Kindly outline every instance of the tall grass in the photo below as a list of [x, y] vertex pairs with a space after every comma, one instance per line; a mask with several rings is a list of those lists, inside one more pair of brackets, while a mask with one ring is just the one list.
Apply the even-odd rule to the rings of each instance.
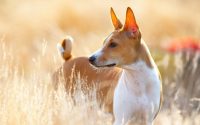
[[[41, 66], [42, 57], [45, 57], [46, 53], [38, 55], [37, 59], [34, 59], [33, 69], [27, 76], [23, 70], [19, 69], [20, 61], [15, 57], [13, 57], [12, 48], [8, 48], [4, 43], [1, 43], [1, 52], [0, 79], [0, 124], [3, 125], [53, 125], [100, 125], [104, 124], [107, 125], [111, 125], [112, 121], [111, 115], [105, 113], [100, 109], [95, 97], [95, 90], [91, 91], [92, 99], [87, 97], [79, 88], [76, 92], [75, 97], [76, 104], [74, 101], [66, 92], [61, 83], [56, 91], [54, 89], [51, 80], [51, 72], [43, 72]], [[198, 75], [200, 65], [199, 60], [199, 53], [185, 58], [186, 56], [175, 55], [174, 57], [168, 58], [166, 54], [164, 57], [169, 59], [162, 59], [158, 62], [160, 69], [164, 72], [162, 69], [166, 70], [174, 65], [173, 78], [169, 78], [167, 74], [163, 74], [163, 79], [164, 101], [162, 109], [155, 122], [155, 125], [200, 125], [200, 119], [199, 86], [199, 79]], [[84, 80], [77, 76], [76, 81], [76, 85], [83, 84]], [[49, 58], [49, 60], [53, 60], [53, 58]]]
[[157, 62], [161, 71], [163, 79], [163, 92], [164, 100], [161, 113], [158, 119], [159, 121], [159, 119], [163, 114], [167, 115], [168, 122], [164, 123], [165, 124], [173, 124], [177, 125], [181, 124], [186, 125], [195, 125], [199, 124], [200, 120], [200, 97], [199, 92], [200, 86], [200, 79], [199, 75], [200, 69], [200, 53], [198, 52], [182, 51], [184, 52], [178, 52], [174, 54], [168, 54], [164, 56], [162, 60]]
[[[111, 116], [104, 114], [99, 108], [96, 102], [95, 98], [92, 100], [88, 98], [84, 94], [80, 89], [77, 90], [75, 98], [76, 102], [76, 106], [73, 101], [70, 96], [71, 95], [67, 95], [64, 86], [60, 85], [57, 90], [54, 90], [53, 85], [51, 81], [51, 73], [46, 72], [46, 74], [37, 73], [41, 71], [40, 62], [36, 61], [35, 62], [34, 70], [30, 74], [29, 76], [24, 75], [24, 72], [17, 68], [20, 61], [14, 61], [13, 57], [6, 51], [7, 47], [5, 47], [5, 44], [1, 44], [1, 49], [2, 57], [0, 71], [1, 75], [0, 80], [1, 84], [0, 85], [0, 124], [3, 125], [65, 125], [85, 124], [89, 125], [98, 124], [100, 125], [105, 124], [109, 124], [111, 120]], [[77, 77], [76, 84], [78, 85], [84, 82], [81, 78]], [[91, 92], [92, 95], [95, 92]]]
[[[175, 37], [191, 36], [199, 39], [200, 27], [198, 0], [191, 2], [187, 0], [184, 3], [179, 0], [170, 0], [170, 2], [162, 2], [157, 0], [147, 1], [126, 1], [113, 0], [106, 2], [96, 2], [88, 0], [84, 1], [75, 1], [65, 0], [51, 1], [47, 0], [41, 1], [37, 0], [31, 1], [19, 0], [21, 1], [11, 0], [0, 1], [0, 90], [0, 125], [95, 125], [112, 125], [112, 118], [109, 114], [105, 114], [99, 107], [95, 97], [95, 89], [89, 93], [93, 98], [89, 98], [79, 88], [76, 92], [75, 97], [76, 104], [66, 92], [61, 83], [57, 90], [54, 90], [51, 80], [52, 73], [63, 63], [61, 59], [56, 52], [55, 46], [67, 33], [75, 37], [75, 41], [73, 47], [73, 55], [77, 56], [84, 55], [88, 55], [100, 47], [104, 37], [108, 35], [113, 29], [110, 23], [109, 11], [109, 7], [113, 6], [123, 23], [125, 10], [128, 5], [134, 8], [143, 37], [152, 48], [151, 49], [162, 74], [163, 80], [164, 101], [162, 109], [155, 122], [155, 125], [200, 125], [200, 103], [199, 98], [200, 82], [199, 78], [200, 70], [199, 53], [191, 54], [186, 54], [182, 53], [175, 55], [171, 55], [156, 48], [166, 43]], [[76, 84], [79, 85], [86, 81], [77, 77]]]

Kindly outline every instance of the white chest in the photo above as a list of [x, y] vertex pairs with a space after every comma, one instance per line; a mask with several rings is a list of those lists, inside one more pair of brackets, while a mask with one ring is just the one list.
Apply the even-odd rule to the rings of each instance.
[[147, 66], [144, 62], [140, 61], [133, 65], [130, 65], [126, 67], [125, 66], [117, 86], [115, 90], [114, 99], [114, 107], [115, 125], [120, 125], [123, 123], [125, 123], [130, 120], [136, 121], [137, 120], [145, 120], [148, 122], [152, 122], [154, 117], [157, 112], [159, 108], [160, 98], [160, 82], [158, 74], [156, 70], [157, 69], [152, 69]]

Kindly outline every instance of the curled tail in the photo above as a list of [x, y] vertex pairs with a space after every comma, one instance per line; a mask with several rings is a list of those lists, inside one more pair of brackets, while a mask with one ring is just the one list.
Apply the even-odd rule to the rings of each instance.
[[63, 41], [57, 44], [57, 48], [62, 57], [65, 61], [69, 60], [71, 57], [72, 59], [72, 57], [71, 53], [72, 49], [73, 38], [71, 36], [67, 36], [64, 40], [61, 40]]

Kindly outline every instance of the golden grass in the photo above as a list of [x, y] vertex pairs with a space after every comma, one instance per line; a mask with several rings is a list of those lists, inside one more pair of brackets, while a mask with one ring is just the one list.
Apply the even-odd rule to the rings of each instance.
[[[77, 95], [75, 96], [77, 101], [75, 106], [73, 101], [67, 93], [61, 84], [56, 92], [53, 88], [53, 84], [51, 82], [51, 73], [42, 74], [37, 72], [40, 71], [40, 62], [35, 61], [34, 68], [30, 74], [30, 76], [26, 76], [24, 72], [19, 70], [17, 64], [21, 61], [16, 61], [13, 65], [13, 57], [9, 56], [9, 52], [4, 51], [4, 43], [1, 46], [1, 51], [3, 59], [1, 62], [0, 73], [2, 74], [0, 78], [1, 83], [0, 86], [0, 124], [3, 125], [56, 125], [68, 125], [83, 124], [88, 125], [99, 124], [99, 125], [103, 124], [110, 123], [111, 119], [111, 116], [102, 114], [104, 113], [99, 109], [94, 97], [94, 100], [89, 100], [81, 91], [77, 91]], [[82, 84], [80, 78], [77, 78], [77, 84]]]
[[[199, 38], [200, 28], [200, 13], [198, 6], [200, 2], [198, 0], [191, 2], [187, 0], [183, 2], [172, 0], [169, 2], [159, 2], [158, 0], [146, 1], [134, 1], [124, 0], [123, 2], [119, 0], [113, 0], [104, 2], [87, 0], [83, 1], [77, 1], [63, 0], [53, 1], [45, 0], [41, 1], [37, 0], [31, 1], [19, 0], [8, 0], [4, 1], [0, 1], [0, 83], [0, 125], [92, 125], [111, 125], [111, 116], [102, 112], [98, 106], [95, 97], [90, 101], [81, 91], [77, 91], [76, 98], [77, 102], [76, 106], [62, 86], [59, 86], [59, 90], [55, 91], [51, 82], [51, 74], [63, 63], [56, 51], [56, 43], [60, 40], [67, 34], [71, 35], [76, 38], [73, 48], [73, 53], [75, 56], [88, 55], [100, 47], [105, 36], [106, 36], [114, 29], [110, 23], [109, 8], [112, 5], [123, 23], [124, 22], [125, 10], [127, 6], [132, 6], [136, 14], [144, 39], [147, 40], [147, 44], [151, 45], [153, 51], [160, 52], [159, 49], [153, 50], [157, 47], [176, 37], [180, 37], [189, 36]], [[199, 105], [198, 100], [199, 96], [198, 92], [198, 84], [195, 84], [195, 89], [188, 91], [184, 90], [183, 93], [189, 93], [189, 102], [198, 106], [194, 108], [184, 107], [191, 112], [179, 107], [182, 103], [182, 98], [186, 96], [180, 94], [178, 100], [176, 96], [179, 89], [184, 87], [179, 80], [183, 78], [177, 74], [183, 74], [184, 70], [184, 64], [180, 67], [180, 63], [175, 63], [172, 70], [172, 65], [171, 56], [168, 57], [166, 53], [163, 52], [158, 55], [162, 57], [157, 61], [162, 71], [164, 82], [164, 102], [162, 110], [155, 122], [156, 125], [200, 125]], [[183, 69], [173, 75], [174, 67]], [[77, 77], [77, 84], [81, 84], [81, 80]], [[194, 61], [193, 65], [199, 65], [198, 61]], [[182, 115], [182, 111], [186, 111], [186, 115]], [[189, 76], [188, 79], [194, 80], [194, 78]], [[91, 92], [92, 96], [95, 93]]]

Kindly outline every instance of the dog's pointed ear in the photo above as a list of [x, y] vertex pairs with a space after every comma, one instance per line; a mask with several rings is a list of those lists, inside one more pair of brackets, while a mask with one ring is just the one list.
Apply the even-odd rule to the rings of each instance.
[[111, 7], [110, 11], [112, 22], [115, 28], [115, 30], [118, 30], [122, 28], [122, 24], [121, 23], [117, 17], [112, 7]]
[[126, 19], [125, 24], [123, 29], [129, 31], [135, 32], [139, 29], [137, 24], [136, 21], [134, 14], [131, 8], [129, 7], [128, 6], [126, 13]]

